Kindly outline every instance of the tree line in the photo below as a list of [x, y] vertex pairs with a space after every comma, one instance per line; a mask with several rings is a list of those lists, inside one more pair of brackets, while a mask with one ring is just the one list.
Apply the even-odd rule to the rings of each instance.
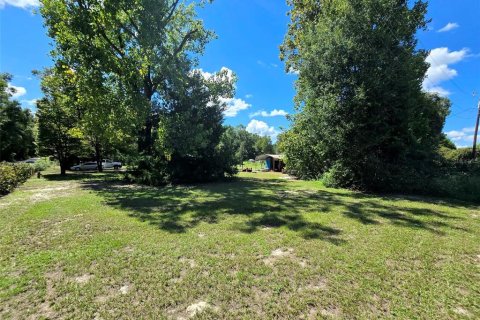
[[226, 69], [208, 75], [198, 70], [198, 60], [208, 43], [216, 37], [214, 32], [206, 29], [195, 12], [210, 1], [150, 0], [126, 0], [43, 0], [40, 11], [49, 35], [54, 40], [53, 67], [37, 72], [42, 79], [42, 89], [45, 95], [37, 105], [39, 150], [58, 156], [64, 174], [70, 156], [86, 145], [92, 150], [99, 165], [103, 155], [115, 151], [128, 156], [133, 178], [143, 183], [160, 184], [168, 182], [212, 180], [234, 174], [236, 165], [261, 153], [283, 152], [289, 172], [306, 179], [323, 179], [327, 185], [373, 191], [418, 191], [429, 189], [439, 172], [452, 172], [452, 166], [445, 165], [445, 156], [454, 148], [442, 132], [451, 104], [448, 99], [422, 90], [428, 66], [426, 58], [429, 52], [418, 48], [417, 31], [427, 29], [427, 2], [400, 0], [339, 0], [317, 1], [289, 0], [291, 21], [279, 53], [287, 72], [299, 74], [296, 84], [296, 113], [290, 117], [292, 127], [280, 135], [276, 147], [267, 139], [250, 134], [242, 127], [224, 127], [223, 120], [226, 98], [234, 97], [236, 74]]
[[223, 125], [223, 113], [227, 107], [225, 100], [234, 96], [236, 75], [227, 68], [208, 75], [197, 68], [199, 58], [208, 42], [215, 38], [214, 32], [206, 29], [196, 14], [198, 8], [206, 5], [208, 1], [152, 0], [133, 1], [126, 0], [118, 1], [44, 0], [40, 9], [48, 34], [55, 41], [51, 56], [54, 62], [52, 67], [33, 72], [40, 78], [44, 97], [38, 101], [35, 117], [27, 110], [23, 110], [18, 102], [11, 100], [7, 88], [10, 76], [2, 75], [2, 113], [1, 132], [2, 142], [1, 160], [16, 161], [38, 154], [56, 156], [63, 175], [72, 163], [82, 158], [94, 158], [101, 172], [104, 156], [119, 156], [130, 164], [131, 176], [138, 181], [151, 184], [174, 182], [211, 180], [234, 174], [239, 163], [255, 156], [257, 152], [269, 152], [273, 150], [271, 139], [249, 133], [242, 127], [227, 127]]

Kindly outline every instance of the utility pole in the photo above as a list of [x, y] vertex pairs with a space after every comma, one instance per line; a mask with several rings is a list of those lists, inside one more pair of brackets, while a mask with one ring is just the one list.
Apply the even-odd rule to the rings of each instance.
[[476, 154], [477, 140], [479, 126], [480, 118], [480, 100], [479, 98], [478, 106], [478, 110], [476, 122], [474, 137], [473, 148], [473, 154], [472, 152], [473, 160], [477, 159], [476, 158]]

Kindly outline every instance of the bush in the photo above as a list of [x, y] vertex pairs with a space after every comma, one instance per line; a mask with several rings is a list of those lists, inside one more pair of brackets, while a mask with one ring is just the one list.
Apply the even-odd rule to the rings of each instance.
[[32, 164], [32, 166], [35, 172], [39, 172], [44, 171], [52, 165], [52, 162], [47, 158], [43, 158], [36, 161], [36, 162]]
[[440, 153], [441, 157], [438, 170], [428, 187], [429, 193], [440, 196], [444, 196], [461, 200], [480, 202], [480, 160], [472, 160], [472, 149], [468, 148], [454, 149], [440, 148]]
[[156, 186], [166, 185], [169, 181], [169, 176], [166, 170], [166, 161], [159, 157], [149, 156], [141, 156], [137, 158], [128, 159], [129, 167], [134, 168], [134, 169], [126, 173], [126, 177], [127, 181], [142, 184]]
[[432, 189], [436, 195], [448, 197], [457, 199], [462, 200], [476, 202], [480, 202], [480, 174], [458, 173], [445, 175], [434, 179], [432, 185]]
[[469, 161], [473, 160], [472, 148], [465, 148], [453, 149], [442, 147], [441, 147], [439, 151], [440, 155], [446, 160], [449, 161], [458, 162], [465, 161]]
[[31, 177], [34, 173], [34, 169], [32, 165], [21, 163], [10, 163], [2, 162], [0, 165], [0, 194], [7, 194], [13, 190], [14, 188], [23, 183]]

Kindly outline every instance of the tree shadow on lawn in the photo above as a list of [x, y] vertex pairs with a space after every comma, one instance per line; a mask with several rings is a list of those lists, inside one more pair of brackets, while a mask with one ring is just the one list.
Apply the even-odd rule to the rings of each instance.
[[[235, 228], [245, 233], [253, 233], [262, 228], [277, 228], [284, 227], [297, 232], [305, 239], [319, 239], [339, 245], [346, 241], [341, 238], [342, 230], [304, 219], [306, 213], [325, 214], [335, 211], [364, 225], [375, 225], [387, 222], [397, 226], [428, 231], [443, 236], [446, 229], [458, 230], [468, 232], [469, 230], [454, 225], [455, 221], [464, 218], [425, 208], [416, 208], [395, 205], [395, 201], [390, 198], [382, 198], [356, 193], [335, 193], [335, 191], [317, 190], [296, 190], [291, 188], [288, 181], [239, 178], [233, 181], [189, 186], [171, 186], [159, 188], [128, 184], [118, 181], [110, 182], [102, 176], [95, 179], [86, 179], [81, 182], [83, 187], [94, 191], [105, 199], [106, 204], [129, 211], [129, 215], [173, 233], [182, 233], [202, 222], [214, 224], [230, 215], [241, 216], [246, 219]], [[379, 200], [392, 201], [392, 204], [382, 204]]]
[[52, 181], [82, 181], [87, 180], [102, 181], [109, 182], [117, 180], [122, 180], [124, 176], [122, 172], [116, 171], [105, 171], [101, 173], [97, 171], [67, 171], [66, 175], [56, 174], [43, 174], [42, 176], [46, 179]]

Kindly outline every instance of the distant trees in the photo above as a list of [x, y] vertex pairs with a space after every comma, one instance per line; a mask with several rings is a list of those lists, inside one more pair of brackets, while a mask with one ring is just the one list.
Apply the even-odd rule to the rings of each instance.
[[245, 127], [241, 125], [235, 127], [227, 126], [223, 138], [226, 141], [230, 141], [231, 147], [236, 163], [240, 164], [249, 159], [255, 159], [256, 156], [262, 154], [272, 154], [275, 150], [270, 137], [263, 137], [246, 131]]
[[288, 71], [299, 71], [296, 98], [298, 113], [294, 118], [292, 128], [281, 137], [281, 145], [286, 154], [288, 167], [302, 177], [315, 178], [323, 176], [329, 185], [372, 190], [394, 190], [410, 188], [427, 175], [442, 136], [441, 132], [450, 107], [448, 100], [422, 91], [422, 84], [428, 65], [425, 60], [427, 52], [417, 49], [416, 30], [426, 28], [426, 2], [419, 0], [411, 4], [406, 0], [359, 0], [311, 1], [289, 0], [291, 21], [281, 52]]
[[30, 111], [22, 108], [18, 101], [11, 100], [14, 89], [9, 88], [8, 85], [12, 78], [9, 74], [1, 73], [0, 76], [0, 161], [10, 161], [23, 160], [27, 158], [32, 157], [36, 154], [36, 149], [34, 133], [34, 117]]

